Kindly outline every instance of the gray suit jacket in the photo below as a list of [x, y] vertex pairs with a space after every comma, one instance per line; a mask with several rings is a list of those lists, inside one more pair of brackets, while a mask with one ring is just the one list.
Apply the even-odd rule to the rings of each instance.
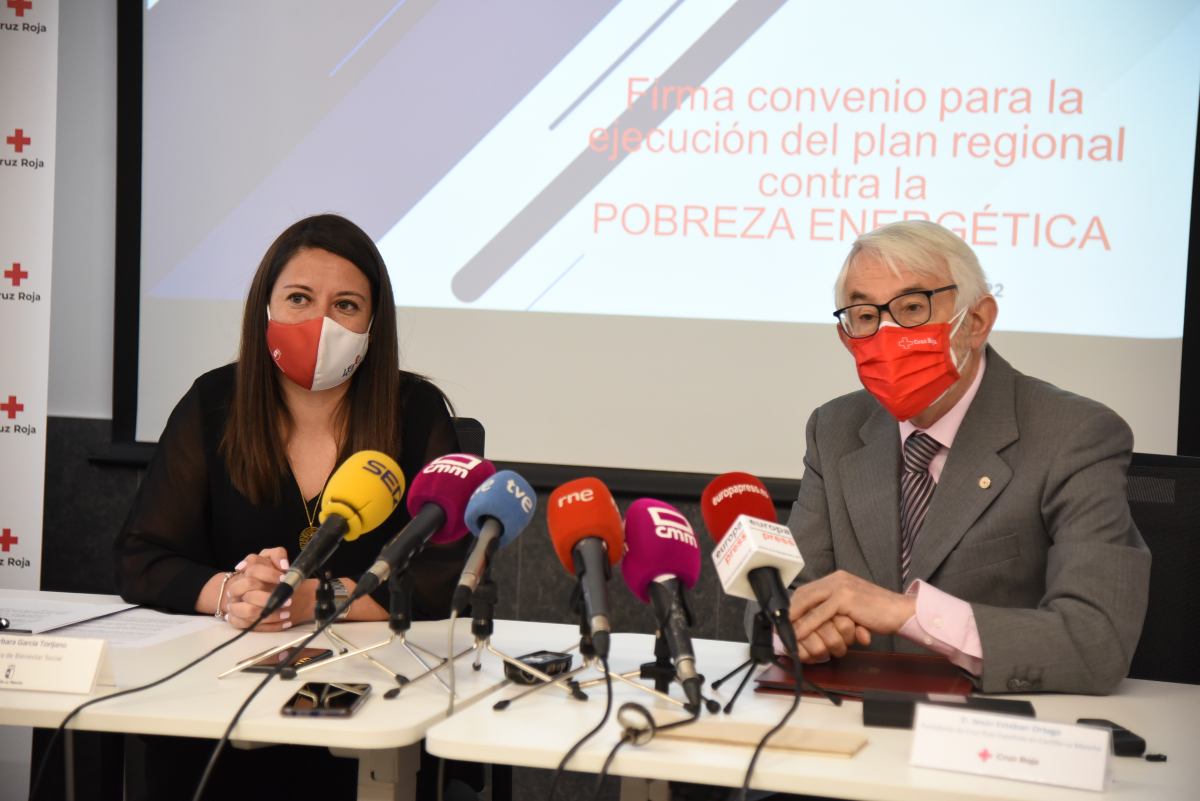
[[[984, 377], [954, 441], [914, 548], [909, 580], [919, 578], [971, 604], [981, 639], [984, 668], [979, 682], [983, 691], [1108, 693], [1127, 674], [1147, 605], [1150, 555], [1131, 518], [1125, 492], [1125, 475], [1132, 449], [1132, 433], [1123, 420], [1105, 406], [1019, 373], [989, 347]], [[840, 568], [899, 592], [899, 497], [900, 443], [896, 421], [864, 390], [833, 400], [817, 409], [808, 421], [805, 472], [788, 522], [807, 565], [798, 580], [807, 582]], [[900, 637], [874, 637], [873, 649], [921, 652], [922, 648]]]

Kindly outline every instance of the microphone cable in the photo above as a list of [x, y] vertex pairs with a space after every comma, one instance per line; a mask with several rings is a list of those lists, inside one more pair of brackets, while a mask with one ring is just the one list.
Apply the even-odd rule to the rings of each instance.
[[[458, 619], [458, 609], [452, 609], [449, 620], [446, 659], [449, 670], [449, 696], [446, 716], [448, 720], [453, 714], [456, 695], [456, 672], [454, 662], [454, 632], [456, 623]], [[437, 789], [437, 801], [443, 801], [444, 797], [445, 767], [446, 759], [439, 757], [438, 762]]]
[[628, 742], [638, 746], [648, 743], [657, 733], [681, 727], [693, 723], [699, 719], [702, 713], [700, 707], [690, 712], [691, 716], [665, 725], [657, 725], [648, 709], [640, 704], [626, 703], [618, 712], [618, 720], [620, 722], [621, 714], [626, 711], [635, 712], [645, 719], [646, 725], [640, 728], [626, 725], [621, 737], [608, 754], [598, 775], [591, 801], [597, 801], [600, 795], [604, 780], [620, 748]]
[[448, 718], [453, 715], [456, 696], [456, 672], [454, 668], [454, 651], [455, 645], [454, 634], [456, 623], [458, 619], [458, 611], [453, 609], [449, 618], [447, 641], [446, 661], [449, 668], [449, 694], [446, 717]]
[[[212, 774], [219, 756], [228, 742], [234, 728], [249, 705], [273, 678], [291, 667], [285, 661], [275, 665], [239, 707], [214, 749], [193, 795], [193, 801], [200, 801], [203, 792]], [[337, 607], [331, 617], [317, 626], [311, 634], [297, 645], [294, 649], [297, 653], [304, 648], [334, 622], [338, 620], [349, 608], [353, 601], [348, 599]], [[259, 620], [241, 634], [248, 633], [261, 622], [265, 615], [260, 615]]]
[[[274, 665], [263, 679], [240, 706], [214, 749], [206, 766], [193, 796], [194, 801], [199, 801], [215, 767], [216, 761], [230, 738], [232, 731], [251, 702], [274, 677], [291, 668], [288, 660]], [[318, 623], [311, 634], [294, 647], [295, 652], [299, 652], [347, 612], [355, 599], [351, 596], [336, 607], [328, 619]], [[339, 539], [338, 543], [320, 558], [320, 562], [309, 571], [310, 576], [322, 570], [341, 541]], [[243, 633], [247, 633], [255, 628], [270, 614], [264, 609], [257, 620]]]
[[261, 622], [261, 618], [251, 626], [164, 677], [136, 687], [129, 688], [83, 702], [69, 712], [53, 733], [40, 762], [33, 781], [29, 795], [30, 801], [34, 801], [39, 790], [55, 744], [62, 735], [70, 721], [86, 708], [97, 703], [129, 695], [158, 686], [174, 678], [230, 645], [236, 642], [249, 633]]
[[562, 759], [556, 769], [546, 801], [553, 801], [555, 791], [569, 761], [581, 747], [604, 727], [611, 714], [613, 702], [613, 693], [612, 682], [607, 657], [603, 655], [600, 659], [603, 667], [606, 687], [606, 704], [603, 717], [595, 726], [574, 743]]
[[777, 724], [763, 735], [754, 751], [737, 797], [738, 801], [745, 801], [754, 769], [761, 753], [769, 739], [782, 729], [788, 722], [798, 707], [802, 694], [803, 671], [797, 650], [793, 649], [789, 655], [793, 661], [794, 695], [790, 707]]

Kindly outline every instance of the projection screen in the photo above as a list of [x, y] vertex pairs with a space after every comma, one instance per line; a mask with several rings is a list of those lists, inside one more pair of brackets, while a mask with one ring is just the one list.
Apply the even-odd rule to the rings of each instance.
[[832, 283], [852, 240], [863, 231], [904, 218], [933, 219], [956, 231], [978, 252], [1001, 310], [993, 345], [1019, 369], [1108, 404], [1131, 422], [1139, 451], [1174, 453], [1200, 74], [1200, 6], [1197, 2], [821, 3], [774, 0], [362, 0], [355, 3], [157, 0], [144, 8], [142, 257], [137, 437], [156, 440], [172, 407], [198, 374], [235, 359], [242, 301], [255, 267], [274, 236], [302, 216], [331, 210], [358, 222], [379, 245], [396, 288], [403, 365], [433, 378], [465, 414], [485, 423], [490, 457], [513, 461], [705, 473], [739, 469], [773, 477], [800, 476], [805, 419], [818, 404], [860, 386], [834, 330]]

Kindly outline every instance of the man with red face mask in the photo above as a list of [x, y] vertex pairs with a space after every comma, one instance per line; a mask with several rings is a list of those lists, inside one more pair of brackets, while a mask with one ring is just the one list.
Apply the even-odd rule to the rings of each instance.
[[905, 220], [866, 234], [855, 242], [835, 284], [839, 338], [854, 358], [864, 389], [818, 407], [808, 421], [805, 472], [788, 522], [806, 563], [792, 597], [790, 615], [804, 661], [823, 661], [857, 643], [881, 650], [940, 652], [973, 676], [982, 691], [1108, 693], [1125, 676], [1139, 636], [1147, 601], [1150, 555], [1131, 519], [1125, 493], [1125, 474], [1133, 445], [1130, 428], [1109, 408], [1018, 372], [986, 344], [998, 311], [976, 256], [958, 236], [931, 222]]

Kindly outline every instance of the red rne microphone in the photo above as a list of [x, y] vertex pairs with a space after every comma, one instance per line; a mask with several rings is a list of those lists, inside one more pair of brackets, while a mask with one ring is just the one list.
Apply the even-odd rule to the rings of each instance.
[[747, 473], [731, 472], [716, 477], [704, 489], [701, 499], [701, 508], [706, 527], [717, 545], [711, 556], [726, 594], [757, 601], [770, 620], [790, 653], [795, 651], [795, 636], [788, 618], [789, 598], [786, 587], [803, 569], [804, 561], [788, 528], [777, 523], [774, 505], [765, 487], [759, 479]]
[[608, 488], [599, 479], [588, 477], [566, 482], [551, 493], [547, 506], [547, 526], [556, 554], [566, 569], [577, 577], [581, 591], [585, 615], [596, 654], [607, 659], [611, 629], [607, 587], [612, 567], [620, 561], [623, 550], [623, 531], [620, 513]]

